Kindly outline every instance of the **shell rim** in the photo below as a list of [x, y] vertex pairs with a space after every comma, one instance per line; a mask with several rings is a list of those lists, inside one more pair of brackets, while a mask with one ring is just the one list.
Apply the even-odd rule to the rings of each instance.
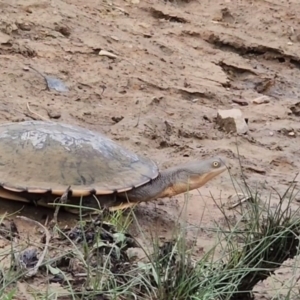
[[[156, 176], [152, 178], [148, 176], [147, 180], [140, 182], [139, 184], [128, 187], [116, 189], [104, 190], [98, 190], [94, 188], [86, 189], [78, 189], [70, 187], [68, 193], [70, 193], [71, 197], [81, 197], [93, 195], [101, 196], [102, 195], [110, 195], [115, 193], [120, 194], [142, 186], [150, 182], [156, 178], [159, 174], [159, 171], [157, 167], [157, 172]], [[68, 190], [68, 185], [64, 190], [58, 189], [48, 188], [48, 189], [36, 187], [18, 187], [11, 184], [7, 183], [0, 182], [0, 187], [10, 192], [17, 193], [40, 194], [50, 194], [54, 195], [61, 196]]]

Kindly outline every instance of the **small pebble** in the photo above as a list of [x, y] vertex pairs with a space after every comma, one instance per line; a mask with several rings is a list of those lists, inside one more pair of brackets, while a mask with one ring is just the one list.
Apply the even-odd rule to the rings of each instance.
[[244, 100], [240, 99], [233, 99], [232, 102], [237, 104], [241, 106], [247, 106], [248, 104], [248, 102]]
[[243, 134], [247, 133], [249, 129], [245, 119], [240, 109], [231, 109], [229, 110], [218, 110], [216, 122], [222, 129], [228, 133], [234, 133]]
[[270, 97], [264, 95], [259, 97], [258, 97], [252, 100], [252, 103], [255, 104], [265, 104], [270, 102]]
[[110, 58], [117, 58], [117, 55], [114, 54], [105, 50], [100, 50], [99, 55], [100, 56], [106, 56]]
[[61, 117], [61, 113], [53, 109], [48, 109], [47, 114], [48, 112], [48, 116], [52, 119], [59, 119]]

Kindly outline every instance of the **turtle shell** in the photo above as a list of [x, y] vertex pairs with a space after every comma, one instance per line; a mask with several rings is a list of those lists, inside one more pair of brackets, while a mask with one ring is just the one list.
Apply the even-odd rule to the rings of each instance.
[[16, 192], [43, 193], [49, 192], [55, 195], [62, 195], [70, 185], [71, 196], [79, 197], [94, 194], [98, 195], [111, 194], [115, 192], [125, 192], [142, 185], [157, 177], [159, 172], [157, 166], [152, 160], [129, 151], [102, 134], [76, 126], [53, 122], [35, 121], [27, 121], [26, 122], [0, 124], [0, 184], [4, 189]]

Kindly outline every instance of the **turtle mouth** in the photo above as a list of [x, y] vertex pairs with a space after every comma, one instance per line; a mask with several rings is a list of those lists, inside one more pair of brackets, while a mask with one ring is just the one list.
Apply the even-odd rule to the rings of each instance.
[[210, 180], [214, 178], [216, 176], [222, 173], [228, 169], [226, 168], [228, 167], [225, 166], [221, 167], [215, 170], [213, 170], [210, 172], [204, 175], [205, 180]]
[[194, 174], [191, 176], [190, 177], [190, 186], [194, 188], [199, 188], [206, 184], [209, 181], [220, 174], [224, 172], [228, 168], [225, 166], [223, 166], [217, 169], [209, 171], [211, 172], [206, 173], [201, 176], [198, 175], [200, 174]]

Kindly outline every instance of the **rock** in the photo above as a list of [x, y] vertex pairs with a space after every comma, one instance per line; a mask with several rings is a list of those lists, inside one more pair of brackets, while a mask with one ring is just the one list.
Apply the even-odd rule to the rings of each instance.
[[298, 116], [300, 116], [300, 102], [295, 103], [293, 106], [290, 107], [291, 112], [295, 115]]
[[228, 110], [218, 110], [216, 122], [220, 127], [221, 128], [228, 133], [234, 133], [243, 134], [247, 133], [249, 129], [247, 124], [242, 114], [241, 110], [237, 109], [232, 109]]
[[263, 175], [267, 173], [266, 172], [265, 169], [255, 166], [244, 166], [245, 169], [258, 173]]
[[117, 55], [114, 54], [105, 50], [100, 50], [99, 55], [100, 56], [106, 56], [113, 59], [117, 58]]
[[116, 116], [118, 117], [114, 116], [111, 118], [113, 122], [114, 121], [116, 123], [118, 123], [124, 119], [124, 117], [122, 116]]
[[265, 95], [258, 97], [252, 100], [252, 103], [255, 104], [265, 104], [270, 102], [270, 97], [269, 97]]
[[231, 13], [228, 8], [224, 7], [226, 8], [221, 9], [213, 18], [213, 21], [220, 22], [230, 23], [234, 23], [235, 21], [235, 19]]
[[18, 24], [17, 22], [17, 27], [23, 31], [31, 31], [31, 29], [32, 27], [30, 23], [25, 22], [23, 23], [24, 22], [19, 22]]
[[68, 37], [71, 35], [71, 31], [70, 27], [67, 26], [62, 24], [58, 24], [55, 26], [55, 30], [63, 35], [63, 36]]
[[11, 41], [11, 37], [8, 35], [4, 33], [0, 32], [0, 44], [6, 44], [10, 42]]
[[248, 102], [244, 100], [240, 99], [232, 99], [232, 102], [241, 106], [247, 106], [248, 104]]
[[59, 119], [61, 117], [61, 113], [58, 111], [54, 109], [49, 109], [47, 110], [48, 116], [52, 119]]

